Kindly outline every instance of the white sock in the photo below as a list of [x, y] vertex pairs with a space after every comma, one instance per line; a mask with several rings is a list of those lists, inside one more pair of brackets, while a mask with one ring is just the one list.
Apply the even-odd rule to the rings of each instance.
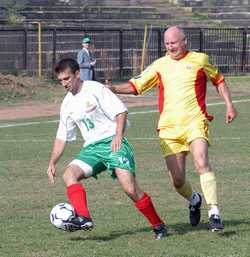
[[211, 217], [211, 215], [215, 215], [220, 216], [220, 213], [217, 205], [211, 205], [211, 206], [208, 212], [208, 216]]
[[193, 206], [195, 206], [200, 200], [200, 199], [197, 193], [195, 192], [194, 191], [189, 199], [190, 204]]

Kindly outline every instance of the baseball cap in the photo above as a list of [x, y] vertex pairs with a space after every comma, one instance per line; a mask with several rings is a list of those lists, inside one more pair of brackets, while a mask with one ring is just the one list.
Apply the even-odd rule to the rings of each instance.
[[85, 36], [82, 40], [82, 43], [91, 43], [91, 38], [89, 36]]

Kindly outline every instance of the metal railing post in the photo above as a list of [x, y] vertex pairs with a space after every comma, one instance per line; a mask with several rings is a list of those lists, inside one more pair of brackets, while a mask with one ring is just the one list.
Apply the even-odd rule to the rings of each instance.
[[123, 31], [121, 30], [119, 30], [119, 78], [122, 79], [123, 73]]
[[200, 27], [199, 36], [199, 40], [200, 38], [199, 43], [199, 51], [202, 52], [203, 50], [203, 32], [201, 28]]
[[23, 31], [24, 35], [23, 48], [23, 69], [26, 70], [27, 68], [27, 29], [24, 29]]
[[162, 55], [162, 35], [161, 37], [162, 33], [161, 29], [159, 29], [157, 30], [158, 38], [158, 57], [159, 59]]
[[54, 28], [53, 31], [53, 46], [52, 61], [52, 79], [54, 79], [54, 69], [56, 62], [56, 49], [57, 39], [57, 35], [56, 28]]
[[246, 61], [246, 57], [247, 41], [247, 28], [244, 28], [242, 34], [242, 47], [241, 62], [241, 70], [239, 70], [243, 73], [245, 71]]

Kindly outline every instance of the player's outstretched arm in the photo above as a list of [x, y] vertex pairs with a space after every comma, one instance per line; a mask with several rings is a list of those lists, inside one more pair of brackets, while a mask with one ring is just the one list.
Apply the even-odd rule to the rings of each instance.
[[135, 92], [132, 87], [129, 83], [121, 83], [123, 84], [115, 85], [106, 85], [113, 93], [118, 94], [135, 94]]
[[233, 105], [230, 92], [225, 82], [223, 82], [219, 84], [217, 88], [218, 89], [218, 93], [224, 98], [226, 106], [226, 123], [230, 123], [236, 118], [237, 114], [235, 107]]
[[47, 171], [47, 174], [49, 178], [50, 182], [54, 184], [54, 178], [56, 175], [56, 164], [57, 162], [60, 158], [64, 150], [66, 143], [65, 141], [59, 139], [55, 139], [52, 150]]

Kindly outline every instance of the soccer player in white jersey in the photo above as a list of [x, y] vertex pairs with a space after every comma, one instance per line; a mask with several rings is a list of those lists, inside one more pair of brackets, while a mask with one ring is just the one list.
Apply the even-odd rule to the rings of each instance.
[[81, 82], [78, 62], [72, 59], [63, 59], [56, 66], [55, 71], [62, 86], [66, 89], [67, 93], [62, 103], [60, 113], [60, 121], [55, 141], [54, 142], [47, 172], [50, 181], [54, 184], [54, 178], [56, 174], [56, 163], [60, 158], [66, 145], [67, 141], [75, 140], [76, 136], [76, 128], [78, 127], [85, 142], [80, 151], [68, 165], [64, 171], [63, 178], [67, 188], [67, 195], [70, 202], [74, 208], [77, 216], [69, 221], [68, 226], [68, 231], [73, 231], [81, 229], [86, 230], [93, 228], [93, 222], [87, 204], [87, 200], [85, 188], [80, 182], [82, 179], [86, 179], [90, 177], [97, 177], [99, 173], [106, 170], [113, 179], [117, 178], [123, 190], [132, 200], [135, 206], [144, 216], [152, 226], [155, 240], [162, 239], [166, 234], [166, 227], [164, 223], [157, 213], [149, 195], [141, 189], [135, 177], [135, 166], [133, 150], [127, 139], [123, 136], [127, 120], [127, 109], [121, 101], [107, 88], [103, 84], [93, 81], [87, 81]]

